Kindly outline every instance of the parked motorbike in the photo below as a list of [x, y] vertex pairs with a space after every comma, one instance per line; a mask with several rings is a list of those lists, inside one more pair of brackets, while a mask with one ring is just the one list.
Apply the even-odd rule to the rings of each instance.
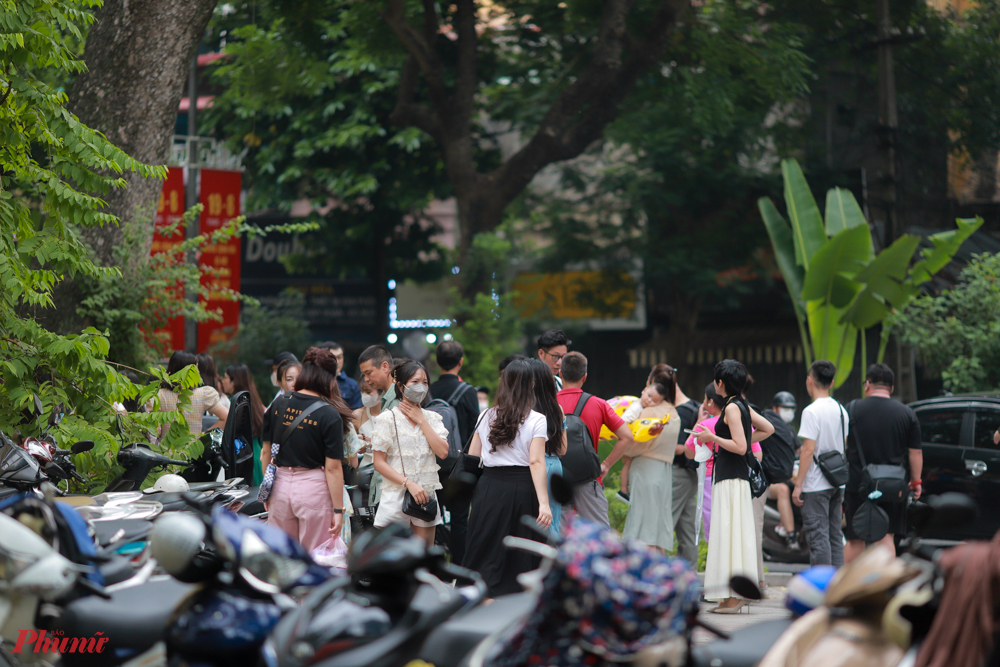
[[[781, 526], [780, 516], [775, 499], [768, 497], [765, 506], [762, 548], [765, 561], [788, 563], [809, 563], [809, 550], [807, 537], [803, 529], [803, 523], [800, 508], [792, 504], [795, 531], [797, 538], [796, 542], [790, 544], [787, 538], [777, 533], [777, 529]], [[790, 493], [794, 486], [793, 482], [786, 482]]]
[[912, 663], [921, 642], [932, 626], [942, 590], [947, 585], [943, 574], [935, 564], [934, 550], [921, 547], [919, 537], [924, 531], [965, 524], [973, 521], [978, 510], [972, 500], [960, 494], [949, 493], [927, 499], [927, 504], [919, 503], [911, 515], [912, 531], [907, 552], [896, 558], [888, 548], [876, 545], [839, 570], [827, 589], [823, 604], [795, 621], [766, 654], [760, 667], [784, 667], [838, 665], [885, 667]]

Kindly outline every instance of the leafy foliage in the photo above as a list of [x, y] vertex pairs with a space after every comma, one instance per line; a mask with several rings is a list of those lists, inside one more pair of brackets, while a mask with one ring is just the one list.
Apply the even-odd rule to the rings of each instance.
[[[799, 321], [807, 367], [815, 359], [828, 359], [838, 367], [833, 386], [838, 387], [846, 380], [853, 366], [859, 332], [864, 346], [864, 330], [884, 321], [893, 312], [903, 308], [919, 293], [919, 287], [948, 263], [964, 241], [983, 224], [983, 219], [957, 220], [957, 229], [930, 236], [931, 247], [924, 250], [919, 261], [909, 264], [921, 239], [905, 234], [876, 256], [873, 251], [871, 231], [853, 195], [847, 190], [834, 188], [828, 192], [825, 224], [801, 169], [795, 160], [784, 160], [782, 164], [788, 222], [783, 218], [769, 198], [761, 198], [758, 205]], [[878, 360], [882, 360], [892, 327], [884, 326]]]
[[924, 294], [911, 301], [903, 311], [892, 318], [892, 330], [905, 342], [915, 347], [926, 365], [933, 371], [941, 374], [945, 389], [954, 392], [974, 392], [1000, 389], [1000, 255], [976, 255], [963, 270], [960, 284], [937, 295]]
[[[117, 443], [109, 433], [116, 417], [111, 403], [129, 398], [145, 400], [156, 394], [155, 386], [137, 388], [105, 361], [110, 349], [107, 335], [90, 326], [76, 335], [61, 336], [45, 329], [31, 317], [36, 309], [52, 307], [52, 287], [65, 278], [113, 281], [121, 277], [118, 269], [95, 267], [73, 226], [117, 225], [119, 220], [102, 211], [101, 195], [126, 185], [120, 174], [131, 171], [145, 177], [164, 177], [164, 169], [138, 163], [65, 110], [66, 94], [46, 83], [80, 72], [84, 66], [71, 51], [91, 21], [96, 0], [22, 0], [0, 3], [0, 175], [0, 431], [36, 435], [40, 426], [31, 413], [34, 397], [40, 398], [47, 416], [62, 402], [68, 415], [57, 429], [62, 442], [91, 439], [97, 446], [81, 460], [81, 469], [91, 474], [91, 484], [99, 486], [114, 474]], [[166, 435], [159, 445], [177, 455], [196, 450], [179, 412], [129, 416], [122, 421], [126, 436], [138, 439], [164, 426]], [[189, 388], [198, 384], [197, 370], [188, 369], [176, 376], [181, 402], [188, 401]], [[152, 369], [153, 376], [165, 380], [162, 370]]]

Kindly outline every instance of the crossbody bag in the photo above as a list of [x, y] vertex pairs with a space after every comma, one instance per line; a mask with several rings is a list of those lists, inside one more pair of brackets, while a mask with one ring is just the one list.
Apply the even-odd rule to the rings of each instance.
[[853, 426], [853, 411], [854, 403], [852, 402], [849, 414], [855, 441], [857, 448], [862, 470], [862, 474], [859, 491], [865, 496], [878, 492], [876, 498], [884, 502], [900, 502], [904, 500], [908, 492], [907, 473], [904, 466], [897, 464], [866, 464], [863, 449], [858, 430]]
[[[402, 507], [402, 512], [407, 515], [426, 522], [432, 522], [437, 518], [438, 510], [437, 502], [433, 493], [427, 491], [428, 501], [423, 504], [418, 503], [408, 489], [404, 488], [404, 493]], [[395, 411], [391, 411], [393, 418], [397, 448], [399, 452], [403, 477], [408, 477], [405, 471], [404, 459], [399, 442], [398, 428]]]
[[[291, 423], [283, 432], [279, 442], [271, 442], [271, 461], [264, 471], [257, 498], [261, 502], [267, 502], [270, 497], [275, 479], [277, 467], [275, 463], [276, 457], [279, 451], [281, 442], [286, 441], [307, 416], [327, 403], [322, 400], [318, 400], [305, 408]], [[277, 414], [283, 414], [292, 400], [289, 396]]]
[[[847, 483], [849, 474], [848, 464], [843, 453], [835, 449], [819, 455], [814, 454], [813, 461], [819, 468], [824, 478], [835, 488], [839, 488]], [[846, 433], [844, 423], [844, 408], [837, 402], [841, 425], [841, 440], [846, 444]]]

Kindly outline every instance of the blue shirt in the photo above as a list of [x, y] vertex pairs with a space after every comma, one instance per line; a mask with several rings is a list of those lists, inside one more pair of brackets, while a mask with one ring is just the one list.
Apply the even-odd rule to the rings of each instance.
[[349, 377], [342, 371], [336, 377], [343, 400], [353, 409], [361, 408], [362, 404], [360, 388], [357, 382]]

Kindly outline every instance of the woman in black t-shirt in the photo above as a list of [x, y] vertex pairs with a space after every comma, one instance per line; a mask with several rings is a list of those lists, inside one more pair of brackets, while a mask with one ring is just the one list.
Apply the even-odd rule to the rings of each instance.
[[[279, 527], [311, 551], [333, 536], [341, 533], [344, 512], [342, 463], [345, 438], [351, 428], [352, 412], [340, 397], [336, 387], [337, 360], [326, 350], [311, 347], [306, 354], [292, 395], [276, 400], [269, 411], [275, 414], [265, 429], [265, 439], [261, 459], [264, 467], [270, 464], [272, 452], [271, 442], [275, 443], [277, 450], [274, 460], [277, 470], [270, 498], [266, 506], [269, 512], [268, 523]], [[284, 434], [300, 414], [318, 401], [321, 405], [306, 416], [286, 438]]]

